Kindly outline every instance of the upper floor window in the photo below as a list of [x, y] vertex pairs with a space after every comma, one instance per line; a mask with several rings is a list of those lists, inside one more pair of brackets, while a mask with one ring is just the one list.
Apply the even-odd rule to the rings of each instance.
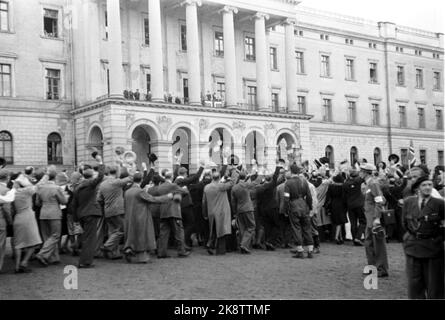
[[60, 99], [60, 70], [54, 69], [46, 69], [47, 94], [46, 98], [49, 100], [56, 100]]
[[404, 48], [402, 47], [398, 47], [397, 45], [396, 50], [398, 52], [403, 53], [404, 52]]
[[249, 106], [256, 106], [257, 104], [257, 90], [256, 86], [249, 86], [247, 87], [248, 91], [247, 93], [248, 95], [248, 102]]
[[421, 149], [419, 153], [420, 163], [425, 165], [427, 161], [426, 156], [426, 150], [422, 149]]
[[399, 125], [402, 129], [403, 128], [407, 126], [406, 107], [405, 106], [399, 106]]
[[372, 104], [372, 125], [377, 126], [381, 125], [380, 124], [379, 119], [380, 118], [379, 111], [379, 105], [377, 104]]
[[377, 64], [376, 62], [370, 62], [369, 65], [369, 69], [370, 83], [377, 83], [378, 81]]
[[58, 38], [58, 11], [56, 10], [48, 9], [44, 9], [44, 35], [47, 37], [54, 38]]
[[12, 95], [11, 84], [11, 65], [9, 64], [0, 64], [0, 96], [10, 96]]
[[223, 32], [219, 31], [215, 31], [214, 34], [214, 42], [215, 52], [215, 56], [222, 57], [224, 56], [224, 47]]
[[418, 115], [419, 125], [418, 123], [419, 128], [425, 128], [425, 112], [424, 108], [418, 108]]
[[301, 51], [296, 51], [297, 67], [297, 73], [299, 74], [303, 74], [305, 73], [304, 64], [304, 53]]
[[401, 86], [405, 85], [405, 77], [404, 66], [397, 66], [397, 85]]
[[245, 36], [244, 44], [245, 54], [245, 59], [249, 61], [255, 61], [255, 38], [250, 36]]
[[270, 47], [270, 64], [271, 70], [278, 70], [277, 52], [277, 48], [275, 47]]
[[183, 51], [187, 51], [187, 30], [186, 26], [187, 25], [181, 24], [180, 29], [180, 38], [181, 50]]
[[12, 136], [9, 132], [5, 131], [1, 131], [0, 134], [0, 157], [6, 160], [6, 164], [13, 164], [13, 140]]
[[328, 121], [326, 122], [332, 121], [332, 100], [330, 99], [323, 99], [323, 121]]
[[354, 124], [356, 124], [356, 102], [354, 101], [348, 101], [348, 119], [349, 123]]
[[48, 164], [63, 164], [62, 149], [62, 140], [59, 134], [57, 133], [52, 133], [48, 136], [47, 141], [47, 154]]
[[294, 33], [294, 35], [303, 36], [303, 31], [301, 30], [296, 30], [295, 28]]
[[274, 112], [278, 112], [279, 108], [279, 94], [277, 93], [272, 93], [271, 96], [272, 105], [272, 109]]
[[356, 165], [355, 164], [358, 160], [358, 149], [354, 146], [355, 147], [351, 147], [350, 152], [350, 162], [352, 165]]
[[103, 39], [108, 40], [108, 13], [106, 9], [104, 12], [104, 20], [105, 38]]
[[433, 89], [436, 90], [441, 90], [441, 73], [437, 71], [434, 71], [433, 74]]
[[377, 44], [375, 43], [371, 43], [371, 41], [368, 45], [370, 49], [377, 49]]
[[217, 87], [216, 89], [218, 97], [224, 101], [225, 101], [225, 83], [223, 82], [217, 82]]
[[329, 40], [329, 35], [324, 34], [320, 34], [320, 39], [323, 40]]
[[423, 88], [423, 70], [421, 69], [416, 69], [416, 88]]
[[440, 59], [440, 54], [438, 53], [433, 53], [433, 58], [438, 59]]
[[346, 38], [345, 41], [346, 44], [353, 45], [354, 44], [354, 40], [352, 39], [350, 39]]
[[4, 1], [0, 1], [0, 31], [9, 31], [9, 3]]
[[422, 55], [422, 51], [420, 50], [415, 50], [415, 55], [421, 56]]
[[148, 18], [144, 18], [144, 42], [146, 46], [150, 45], [149, 28], [149, 20]]
[[436, 129], [439, 130], [443, 130], [443, 123], [442, 110], [438, 109], [436, 109]]
[[346, 79], [349, 80], [353, 80], [355, 79], [354, 64], [354, 59], [349, 58], [347, 59], [346, 60]]
[[442, 150], [438, 150], [438, 164], [443, 166], [444, 164], [444, 151]]
[[304, 96], [299, 96], [297, 97], [298, 101], [298, 112], [302, 114], [306, 114], [306, 97]]
[[327, 55], [322, 55], [321, 58], [321, 76], [326, 77], [330, 77], [330, 57]]

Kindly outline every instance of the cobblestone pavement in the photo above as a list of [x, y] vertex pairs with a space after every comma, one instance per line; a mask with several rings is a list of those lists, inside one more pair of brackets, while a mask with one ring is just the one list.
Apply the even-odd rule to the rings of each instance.
[[291, 299], [406, 299], [405, 260], [401, 244], [397, 243], [388, 243], [388, 252], [390, 268], [390, 278], [378, 279], [378, 290], [365, 290], [363, 283], [363, 269], [366, 263], [364, 247], [353, 247], [349, 242], [344, 245], [322, 244], [322, 253], [313, 259], [294, 259], [288, 250], [280, 249], [273, 252], [254, 251], [252, 255], [241, 255], [237, 253], [229, 253], [224, 256], [209, 256], [206, 251], [200, 248], [195, 248], [191, 256], [185, 259], [153, 259], [152, 263], [145, 265], [129, 265], [123, 260], [117, 261], [95, 260], [96, 269], [79, 269], [78, 290], [65, 290], [63, 284], [65, 265], [76, 265], [77, 259], [66, 255], [62, 256], [62, 264], [42, 269], [33, 262], [33, 273], [18, 275], [14, 274], [12, 260], [7, 256], [4, 268], [5, 273], [0, 275], [0, 300], [9, 299], [177, 299], [213, 299], [217, 300], [232, 299], [258, 299], [262, 300]]

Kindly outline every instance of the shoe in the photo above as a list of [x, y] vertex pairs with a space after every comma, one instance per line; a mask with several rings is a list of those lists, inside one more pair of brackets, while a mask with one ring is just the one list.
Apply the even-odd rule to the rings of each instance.
[[86, 269], [93, 268], [96, 266], [93, 264], [78, 264], [78, 268], [81, 269], [81, 268]]
[[342, 245], [344, 243], [343, 240], [336, 240], [337, 245]]
[[314, 249], [313, 253], [316, 254], [320, 254], [320, 249], [318, 248], [314, 248]]
[[362, 246], [364, 245], [362, 241], [357, 239], [354, 239], [353, 241], [353, 245], [356, 246]]
[[275, 247], [270, 243], [266, 242], [265, 244], [267, 252], [268, 251], [275, 251]]
[[308, 252], [307, 258], [313, 258], [313, 252]]
[[160, 259], [167, 259], [172, 257], [168, 255], [159, 256], [158, 254], [157, 258]]
[[294, 258], [298, 258], [303, 259], [304, 257], [304, 252], [297, 252], [297, 254], [292, 257]]
[[111, 260], [118, 260], [123, 259], [123, 255], [115, 255], [111, 257]]
[[190, 256], [191, 252], [190, 251], [186, 251], [182, 253], [178, 253], [178, 258], [185, 258], [189, 256]]
[[246, 248], [247, 247], [241, 246], [240, 245], [240, 250], [242, 254], [251, 254], [251, 251]]
[[184, 246], [185, 251], [189, 251], [190, 252], [193, 250], [192, 247], [188, 246]]
[[209, 248], [207, 248], [207, 251], [209, 255], [215, 255], [215, 253], [213, 249]]
[[37, 254], [35, 257], [36, 259], [42, 266], [47, 267], [48, 265], [48, 263], [45, 258], [44, 258], [40, 255]]

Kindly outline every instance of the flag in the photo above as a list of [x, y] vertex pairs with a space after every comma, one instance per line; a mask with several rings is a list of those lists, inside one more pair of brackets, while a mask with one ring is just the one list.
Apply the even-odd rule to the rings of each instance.
[[416, 162], [415, 153], [414, 145], [412, 140], [410, 140], [409, 152], [408, 157], [409, 163], [409, 167], [413, 167], [414, 166]]

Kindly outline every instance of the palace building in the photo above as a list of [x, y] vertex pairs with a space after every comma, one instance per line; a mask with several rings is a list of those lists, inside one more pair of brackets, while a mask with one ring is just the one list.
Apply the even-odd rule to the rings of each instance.
[[308, 8], [296, 0], [106, 0], [0, 0], [0, 157], [5, 158], [10, 167], [58, 165], [70, 168], [82, 161], [91, 161], [91, 150], [100, 150], [106, 163], [111, 163], [117, 146], [136, 152], [139, 163], [148, 162], [147, 153], [157, 153], [162, 167], [172, 166], [177, 150], [183, 151], [183, 165], [195, 171], [199, 159], [210, 159], [220, 165], [224, 153], [236, 154], [247, 165], [254, 159], [271, 170], [277, 157], [307, 160], [328, 156], [333, 166], [346, 159], [366, 158], [370, 162], [387, 161], [388, 154], [397, 153], [405, 164], [408, 160], [408, 147], [412, 140], [418, 160], [432, 167], [443, 162], [443, 53], [443, 34], [414, 29], [389, 22], [376, 22]]

